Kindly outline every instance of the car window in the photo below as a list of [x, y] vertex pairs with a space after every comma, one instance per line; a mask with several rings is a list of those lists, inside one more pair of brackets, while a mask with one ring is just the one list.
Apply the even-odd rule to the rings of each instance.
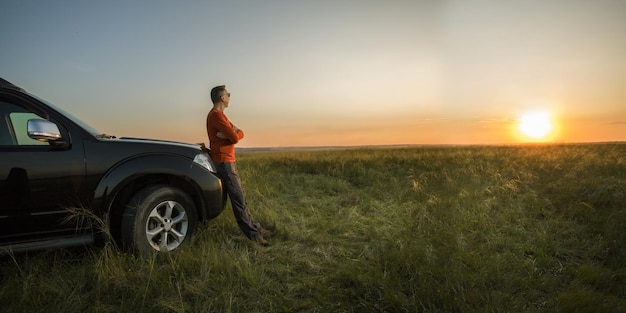
[[48, 145], [48, 143], [39, 141], [28, 137], [27, 126], [27, 121], [31, 119], [40, 119], [45, 120], [44, 118], [34, 113], [29, 111], [22, 107], [8, 102], [0, 101], [0, 145]]
[[33, 139], [28, 136], [27, 125], [28, 120], [35, 119], [44, 120], [43, 118], [33, 113], [28, 112], [28, 113], [17, 112], [13, 113], [10, 113], [9, 116], [13, 129], [14, 133], [16, 137], [17, 145], [48, 145], [48, 142], [43, 142]]

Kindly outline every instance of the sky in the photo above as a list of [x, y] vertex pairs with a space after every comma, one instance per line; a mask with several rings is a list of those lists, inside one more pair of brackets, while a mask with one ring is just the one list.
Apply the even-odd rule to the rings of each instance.
[[[265, 0], [199, 1], [72, 1], [0, 0], [0, 76], [72, 113], [102, 132], [120, 137], [144, 137], [208, 144], [204, 120], [212, 105], [208, 94], [213, 86], [225, 84], [232, 95], [226, 113], [230, 120], [246, 133], [238, 147], [335, 146], [409, 144], [513, 144], [529, 142], [587, 142], [626, 141], [626, 0], [498, 0], [328, 1]], [[536, 135], [521, 132], [523, 116], [543, 115], [546, 132]]]

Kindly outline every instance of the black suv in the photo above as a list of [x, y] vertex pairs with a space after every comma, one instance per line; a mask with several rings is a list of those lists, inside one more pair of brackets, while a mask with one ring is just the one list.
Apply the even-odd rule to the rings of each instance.
[[126, 249], [143, 254], [173, 250], [189, 240], [200, 222], [215, 218], [223, 211], [226, 201], [221, 182], [216, 176], [213, 164], [204, 145], [131, 138], [118, 138], [101, 133], [59, 108], [0, 78], [0, 254], [28, 250], [55, 248], [95, 243], [100, 237], [112, 240]]

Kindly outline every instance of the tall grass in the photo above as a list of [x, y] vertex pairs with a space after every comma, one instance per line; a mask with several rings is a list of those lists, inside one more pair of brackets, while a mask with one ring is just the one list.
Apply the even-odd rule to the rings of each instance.
[[253, 214], [274, 231], [269, 249], [254, 245], [241, 234], [229, 210], [200, 229], [194, 241], [176, 253], [140, 259], [109, 246], [19, 255], [2, 260], [0, 303], [3, 312], [409, 312], [626, 312], [626, 204], [626, 144], [619, 144], [570, 145], [382, 148], [240, 154], [239, 169]]

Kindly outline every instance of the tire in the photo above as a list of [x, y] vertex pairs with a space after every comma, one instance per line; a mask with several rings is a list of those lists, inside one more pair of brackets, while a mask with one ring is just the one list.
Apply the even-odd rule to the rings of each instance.
[[124, 248], [142, 255], [149, 255], [158, 252], [169, 252], [175, 250], [182, 244], [189, 241], [196, 229], [198, 222], [197, 210], [193, 202], [187, 194], [176, 188], [163, 185], [158, 185], [145, 188], [138, 192], [131, 200], [124, 212], [121, 225], [121, 232], [122, 244]]

